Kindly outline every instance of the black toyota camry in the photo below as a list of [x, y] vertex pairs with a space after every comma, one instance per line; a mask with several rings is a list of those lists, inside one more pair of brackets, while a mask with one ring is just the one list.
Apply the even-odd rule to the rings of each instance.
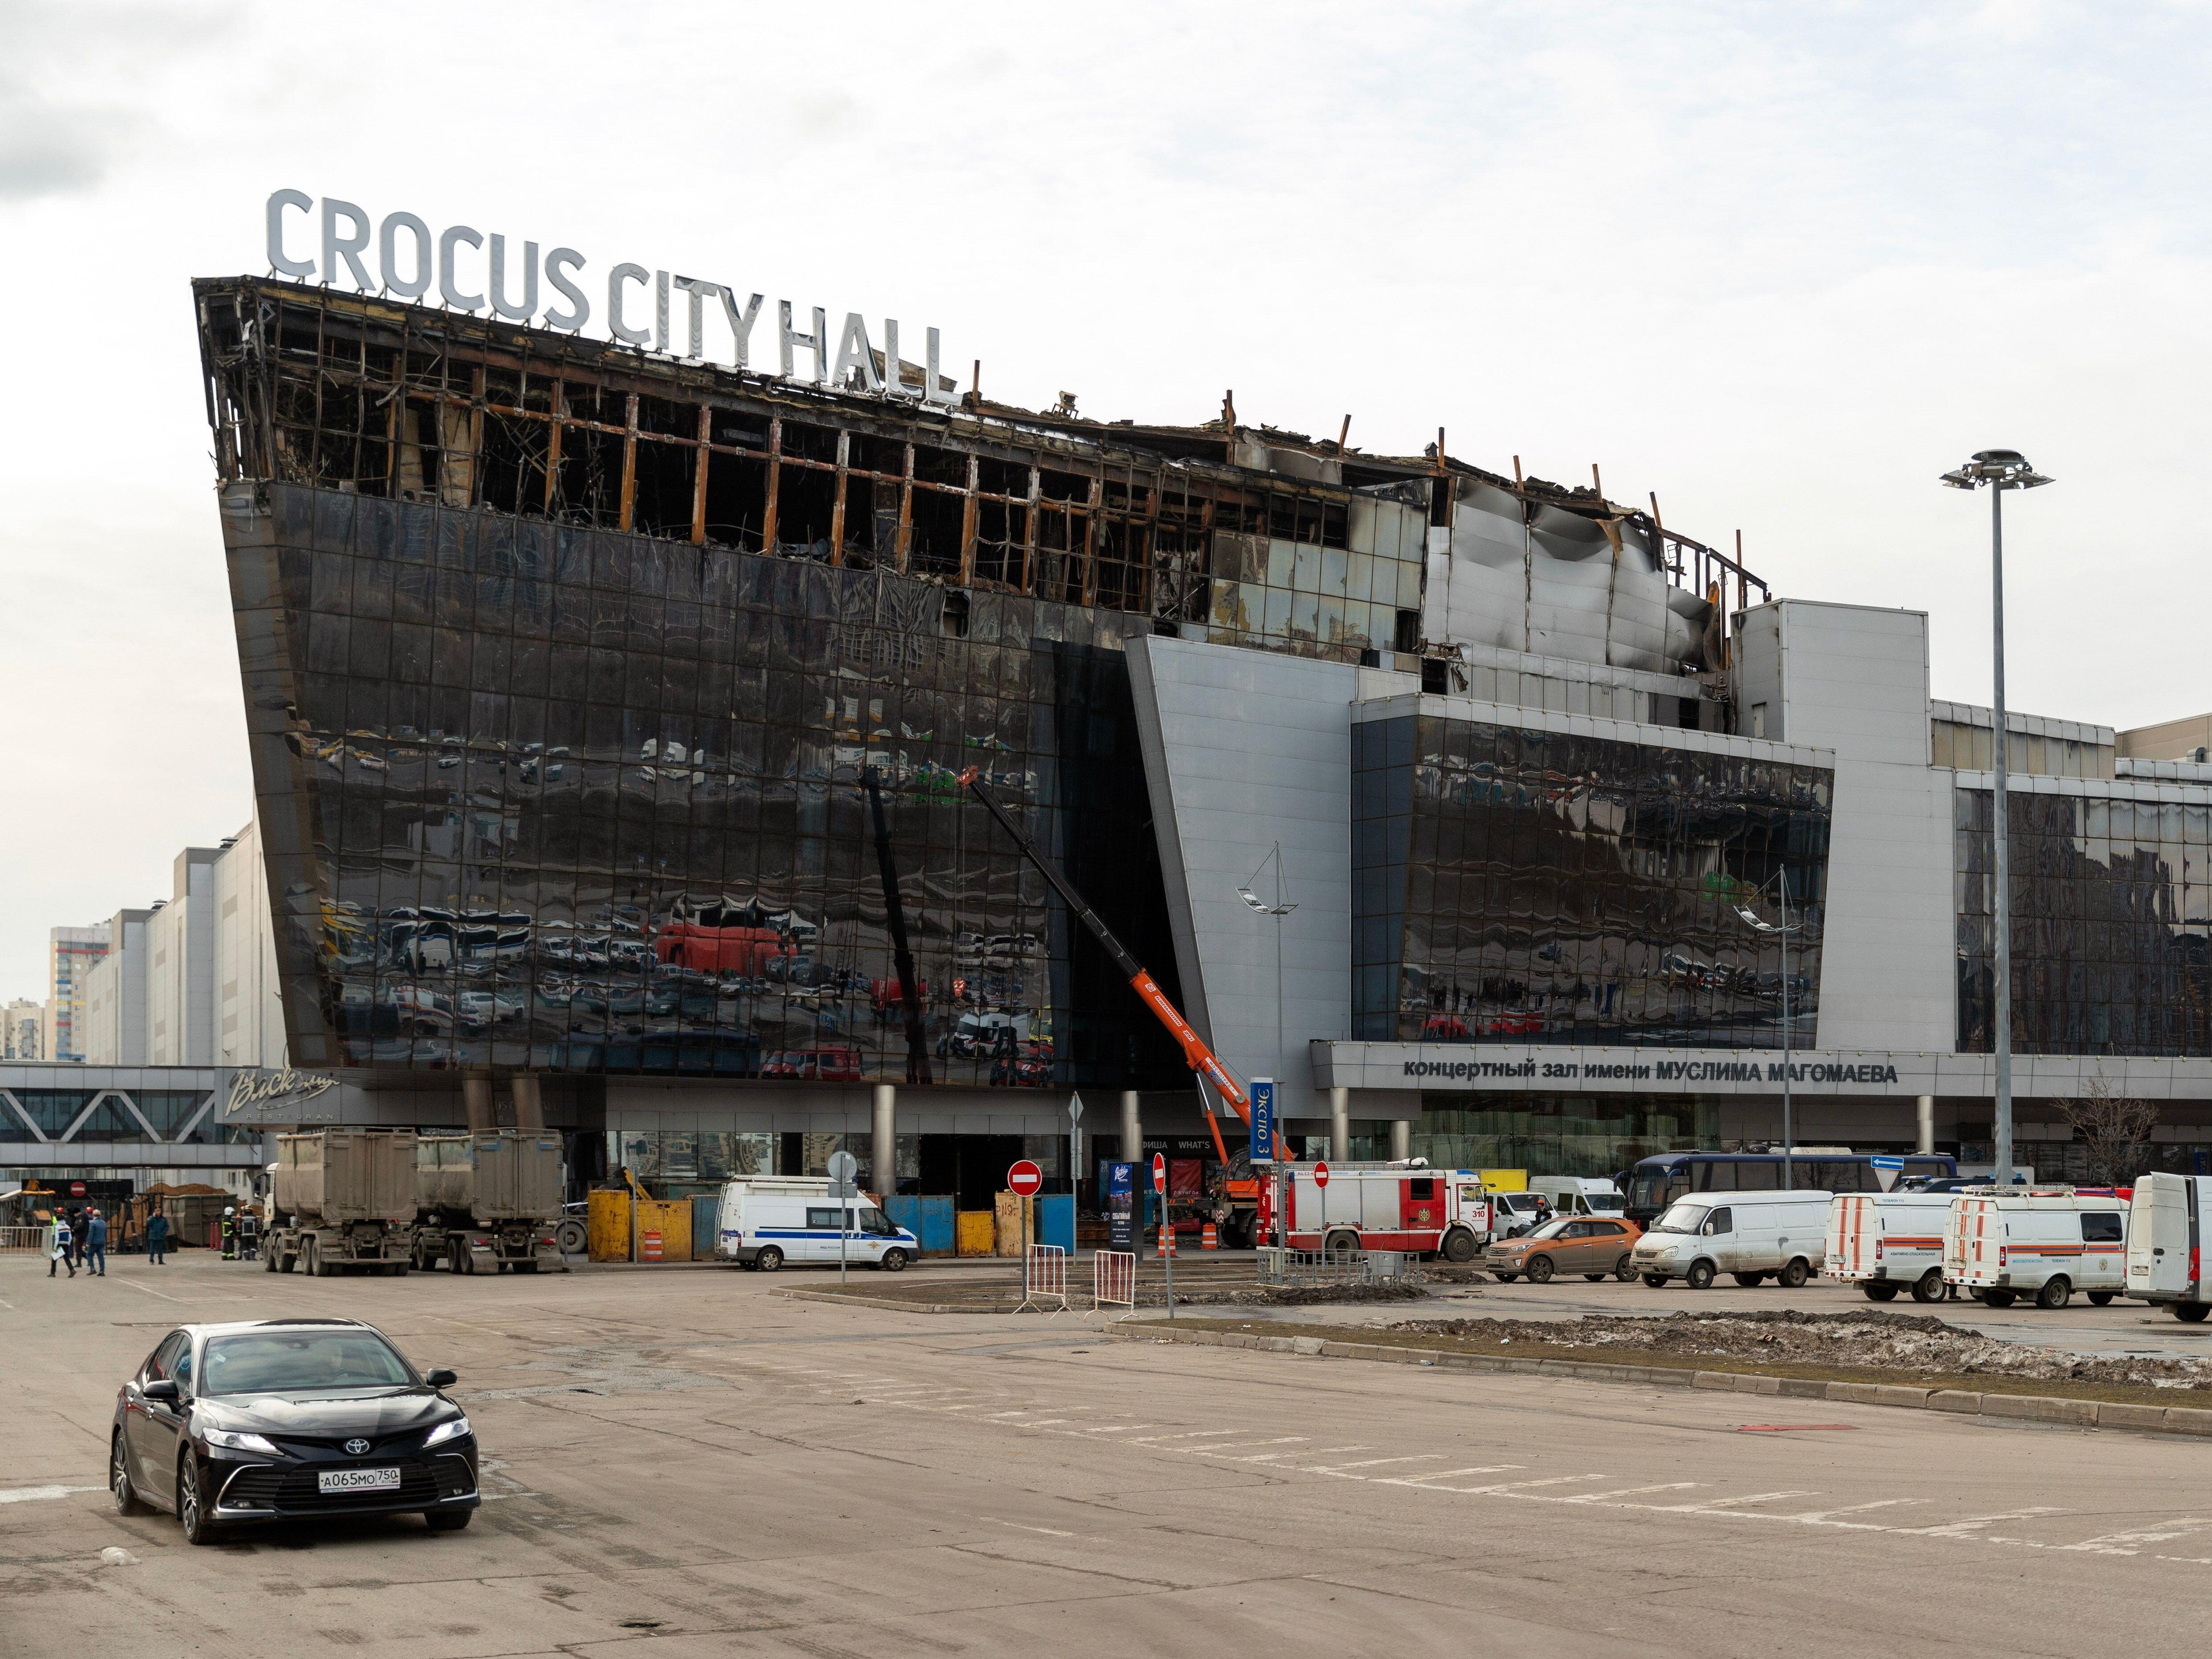
[[456, 1379], [450, 1370], [419, 1373], [377, 1329], [347, 1319], [185, 1325], [168, 1333], [118, 1393], [111, 1438], [110, 1486], [119, 1513], [152, 1507], [174, 1510], [190, 1542], [205, 1543], [230, 1523], [420, 1511], [433, 1531], [464, 1528], [479, 1504], [477, 1443], [465, 1414], [440, 1391]]

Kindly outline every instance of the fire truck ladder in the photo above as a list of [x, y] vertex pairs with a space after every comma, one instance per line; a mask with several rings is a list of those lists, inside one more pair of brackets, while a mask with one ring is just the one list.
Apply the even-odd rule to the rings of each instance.
[[[1202, 1079], [1210, 1081], [1240, 1119], [1249, 1125], [1249, 1095], [1224, 1065], [1187, 1022], [1145, 968], [1136, 961], [1061, 872], [1043, 854], [1029, 835], [979, 775], [979, 769], [970, 767], [961, 775], [960, 782], [985, 806], [1127, 977], [1132, 988], [1181, 1045], [1186, 1062]], [[1220, 1162], [1225, 1170], [1229, 1160], [1214, 1115], [1209, 1109], [1206, 1115]]]

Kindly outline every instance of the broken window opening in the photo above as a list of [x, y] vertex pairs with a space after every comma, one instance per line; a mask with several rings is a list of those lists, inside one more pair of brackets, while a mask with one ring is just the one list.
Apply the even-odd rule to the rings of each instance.
[[[777, 469], [776, 543], [777, 551], [827, 561], [832, 550], [831, 534], [837, 479], [833, 471], [786, 463]], [[787, 422], [782, 429], [787, 447], [793, 431], [820, 432], [820, 428], [797, 428]]]
[[977, 457], [978, 488], [984, 493], [1026, 500], [1030, 492], [1030, 467], [1024, 462], [1013, 462], [987, 456]]
[[769, 470], [765, 460], [715, 453], [708, 460], [706, 507], [706, 536], [709, 542], [751, 552], [762, 550], [766, 518]]
[[618, 518], [624, 441], [620, 436], [587, 427], [565, 423], [562, 434], [558, 497], [554, 508], [556, 514], [574, 521], [605, 527], [615, 526]]
[[1018, 588], [1022, 580], [1028, 520], [1028, 507], [985, 497], [979, 499], [974, 574], [977, 582]]
[[843, 527], [843, 544], [847, 563], [863, 569], [896, 561], [900, 483], [848, 471], [846, 480], [846, 502]]
[[957, 576], [961, 568], [966, 506], [961, 495], [918, 485], [913, 489], [910, 518], [908, 568], [913, 574]]
[[787, 458], [818, 462], [833, 466], [837, 462], [839, 434], [836, 429], [785, 421], [781, 431], [781, 453]]
[[483, 505], [507, 514], [536, 514], [544, 501], [549, 429], [544, 423], [521, 417], [490, 413], [484, 416], [482, 490]]
[[1066, 502], [1088, 503], [1091, 497], [1091, 478], [1082, 475], [1042, 470], [1040, 473], [1040, 492], [1044, 500]]
[[[697, 452], [696, 447], [641, 439], [636, 447], [632, 505], [632, 529], [639, 533], [689, 540], [692, 531]], [[696, 429], [696, 410], [690, 416]]]
[[941, 630], [947, 637], [965, 638], [969, 635], [970, 615], [970, 599], [967, 593], [957, 591], [945, 592], [941, 616]]
[[638, 429], [642, 432], [696, 440], [698, 428], [697, 405], [640, 394], [637, 399]]
[[918, 481], [964, 489], [968, 483], [969, 458], [964, 453], [916, 444], [914, 448], [914, 477]]
[[769, 447], [769, 423], [767, 417], [743, 410], [715, 406], [710, 411], [710, 441], [715, 444], [764, 452]]

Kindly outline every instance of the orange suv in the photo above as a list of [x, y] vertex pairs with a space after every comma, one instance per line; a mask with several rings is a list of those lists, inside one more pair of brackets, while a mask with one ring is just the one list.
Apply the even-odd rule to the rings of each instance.
[[1559, 1216], [1523, 1236], [1492, 1243], [1484, 1255], [1481, 1266], [1502, 1282], [1510, 1283], [1525, 1274], [1533, 1283], [1547, 1283], [1558, 1273], [1578, 1273], [1592, 1282], [1609, 1275], [1624, 1281], [1634, 1279], [1631, 1254], [1643, 1231], [1636, 1223], [1614, 1217], [1580, 1217]]

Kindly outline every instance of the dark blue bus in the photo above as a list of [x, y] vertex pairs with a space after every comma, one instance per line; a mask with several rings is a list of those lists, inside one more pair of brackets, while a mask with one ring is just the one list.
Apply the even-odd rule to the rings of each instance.
[[[1641, 1160], [1618, 1182], [1626, 1195], [1626, 1216], [1646, 1227], [1676, 1199], [1694, 1192], [1774, 1190], [1784, 1187], [1784, 1156], [1779, 1152], [1683, 1152], [1656, 1155]], [[1791, 1161], [1792, 1187], [1844, 1193], [1884, 1191], [1904, 1179], [1956, 1176], [1956, 1160], [1949, 1155], [1907, 1154], [1901, 1158], [1902, 1170], [1875, 1170], [1872, 1155], [1822, 1151], [1796, 1152]]]

